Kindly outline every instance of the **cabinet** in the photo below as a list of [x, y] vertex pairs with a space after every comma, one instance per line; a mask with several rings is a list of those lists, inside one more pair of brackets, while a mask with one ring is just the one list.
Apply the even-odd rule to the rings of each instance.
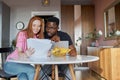
[[100, 57], [99, 58], [99, 60], [95, 62], [89, 63], [88, 65], [90, 68], [92, 70], [102, 77], [108, 80], [120, 80], [120, 69], [119, 71], [120, 67], [120, 48], [107, 48], [93, 47], [89, 47], [87, 48], [88, 52], [88, 55], [92, 55]]

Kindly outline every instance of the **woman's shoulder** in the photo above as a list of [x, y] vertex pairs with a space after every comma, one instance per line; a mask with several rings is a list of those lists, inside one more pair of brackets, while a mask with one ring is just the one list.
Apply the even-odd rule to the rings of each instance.
[[20, 37], [25, 36], [27, 35], [26, 31], [22, 31], [18, 32], [18, 35], [16, 36], [22, 36]]
[[20, 31], [19, 30], [18, 35], [26, 35], [26, 31]]

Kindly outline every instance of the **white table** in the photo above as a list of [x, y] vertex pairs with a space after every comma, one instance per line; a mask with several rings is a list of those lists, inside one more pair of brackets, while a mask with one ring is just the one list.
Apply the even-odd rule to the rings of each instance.
[[35, 64], [36, 66], [36, 71], [35, 75], [34, 80], [38, 80], [39, 70], [41, 69], [40, 66], [41, 65], [45, 64], [48, 65], [46, 64], [53, 65], [54, 65], [55, 71], [55, 73], [54, 72], [52, 73], [56, 75], [55, 76], [55, 80], [58, 80], [58, 66], [56, 65], [61, 64], [68, 64], [69, 66], [70, 71], [72, 76], [72, 80], [76, 80], [76, 77], [75, 77], [73, 65], [75, 64], [82, 63], [86, 63], [96, 61], [100, 59], [96, 56], [82, 55], [78, 55], [75, 57], [66, 56], [64, 57], [52, 57], [54, 56], [43, 59], [37, 59], [33, 60], [28, 58], [26, 59], [27, 58], [23, 59], [11, 60], [8, 61], [13, 62], [19, 63], [30, 64]]

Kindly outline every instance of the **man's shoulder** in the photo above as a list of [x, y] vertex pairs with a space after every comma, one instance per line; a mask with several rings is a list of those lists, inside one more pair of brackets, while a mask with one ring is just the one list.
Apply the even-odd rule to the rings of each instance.
[[70, 36], [69, 37], [68, 33], [62, 31], [58, 31], [58, 36], [62, 39], [68, 39]]
[[62, 31], [58, 31], [58, 34], [61, 35], [69, 35], [67, 33]]
[[69, 41], [69, 45], [72, 45], [72, 41], [70, 35], [69, 37], [68, 33], [60, 31], [58, 31], [58, 36], [59, 36], [61, 41]]

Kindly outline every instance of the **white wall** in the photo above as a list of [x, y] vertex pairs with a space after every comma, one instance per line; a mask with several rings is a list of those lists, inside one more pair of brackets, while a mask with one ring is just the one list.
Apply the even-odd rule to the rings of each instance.
[[77, 43], [76, 49], [78, 54], [80, 54], [80, 49], [81, 41], [77, 42], [76, 39], [77, 41], [78, 37], [82, 37], [82, 33], [81, 22], [81, 5], [75, 5], [74, 8], [74, 29], [75, 39], [75, 43]]
[[[11, 10], [10, 23], [10, 41], [12, 41], [16, 36], [19, 30], [16, 29], [16, 24], [19, 20], [20, 21], [24, 22], [25, 26], [26, 27], [28, 23], [28, 22], [32, 15], [30, 14], [33, 12], [48, 11], [58, 11], [59, 13], [59, 17], [62, 17], [60, 16], [61, 10], [60, 11], [61, 7], [60, 9], [61, 5], [61, 1], [59, 0], [52, 0], [52, 2], [50, 2], [50, 5], [46, 7], [41, 5], [41, 2], [37, 3], [34, 3], [31, 5], [31, 0], [30, 1], [30, 2], [27, 2], [25, 6], [25, 2], [23, 6], [19, 5], [9, 5], [9, 3], [6, 3], [10, 6]], [[32, 1], [35, 2], [33, 0]]]
[[[2, 4], [0, 0], [0, 35], [2, 35]], [[0, 36], [0, 48], [1, 46], [2, 36]]]
[[[2, 5], [0, 0], [0, 35], [2, 35], [2, 28], [1, 30], [2, 26], [1, 28], [2, 24]], [[0, 46], [1, 48], [1, 44], [2, 38], [1, 37], [3, 36], [0, 36]], [[0, 56], [0, 69], [1, 67], [1, 61], [2, 63], [1, 58], [1, 53]]]

